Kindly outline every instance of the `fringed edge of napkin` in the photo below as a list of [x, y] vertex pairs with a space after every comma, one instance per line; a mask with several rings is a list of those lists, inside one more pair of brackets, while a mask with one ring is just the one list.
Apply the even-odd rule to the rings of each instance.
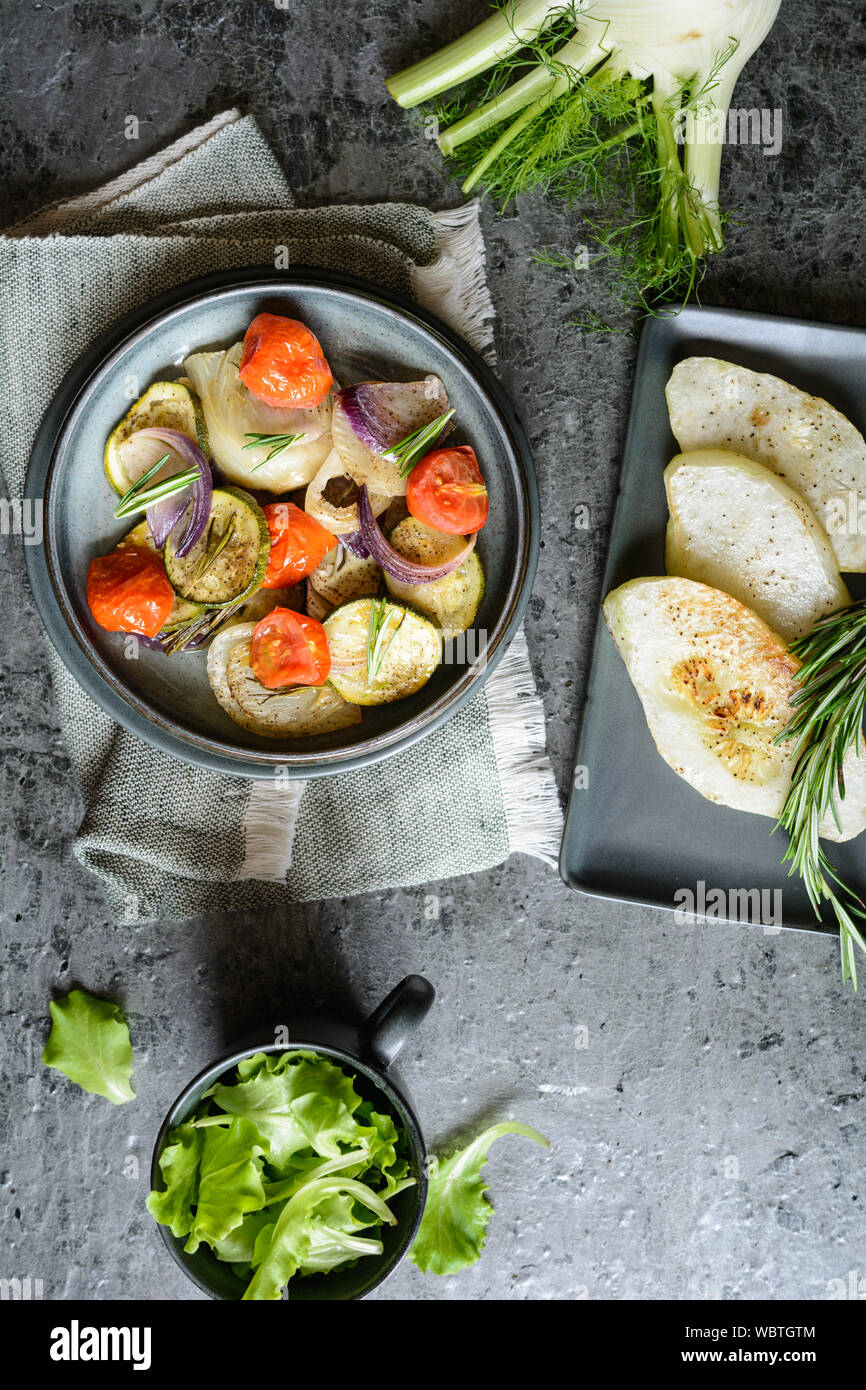
[[480, 224], [480, 202], [474, 200], [457, 208], [431, 214], [431, 224], [435, 239], [436, 259], [426, 266], [414, 265], [412, 273], [413, 291], [418, 302], [448, 322], [491, 363], [495, 362], [493, 327], [495, 313], [486, 276], [486, 249]]
[[271, 780], [257, 780], [252, 783], [243, 819], [244, 856], [236, 875], [236, 880], [260, 880], [272, 882], [283, 882], [292, 865], [293, 843], [303, 795], [307, 783], [299, 781], [289, 781], [277, 775]]
[[557, 787], [547, 752], [543, 704], [534, 685], [525, 633], [521, 627], [485, 688], [490, 718], [489, 723], [507, 826], [510, 852], [528, 853], [556, 869], [563, 828], [563, 815]]

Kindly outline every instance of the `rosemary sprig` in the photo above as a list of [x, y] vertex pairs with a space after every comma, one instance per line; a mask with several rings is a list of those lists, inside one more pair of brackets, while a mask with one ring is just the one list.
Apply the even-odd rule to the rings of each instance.
[[193, 582], [197, 583], [212, 567], [219, 556], [227, 546], [233, 534], [235, 526], [235, 517], [233, 514], [227, 524], [225, 529], [220, 535], [212, 549], [210, 544], [213, 533], [214, 521], [210, 522], [203, 552], [193, 577]]
[[138, 494], [145, 486], [149, 482], [171, 457], [170, 453], [166, 453], [151, 466], [143, 475], [139, 477], [129, 490], [124, 495], [119, 506], [128, 499]]
[[821, 618], [812, 632], [792, 643], [792, 651], [804, 662], [797, 676], [801, 687], [790, 700], [796, 715], [775, 741], [792, 740], [795, 761], [791, 785], [777, 823], [790, 835], [784, 858], [801, 877], [817, 917], [825, 900], [832, 908], [839, 927], [842, 977], [857, 989], [856, 947], [866, 955], [866, 940], [856, 921], [866, 922], [866, 904], [840, 879], [821, 847], [818, 828], [829, 811], [842, 830], [837, 801], [845, 797], [844, 758], [860, 741], [866, 704], [866, 599]]
[[200, 477], [198, 468], [191, 468], [170, 476], [148, 488], [144, 485], [171, 456], [166, 454], [123, 496], [114, 511], [114, 516], [119, 519], [146, 510], [152, 505], [186, 489]]
[[366, 645], [367, 673], [370, 681], [376, 680], [383, 661], [406, 616], [406, 610], [402, 608], [400, 617], [388, 640], [384, 642], [388, 620], [390, 614], [388, 600], [384, 597], [378, 601], [374, 599], [371, 603], [371, 608]]
[[225, 609], [207, 610], [186, 622], [164, 628], [160, 636], [163, 649], [167, 655], [177, 654], [189, 649], [195, 649], [245, 607], [246, 599]]
[[251, 471], [256, 471], [296, 443], [306, 438], [304, 433], [292, 434], [271, 434], [246, 432], [244, 437], [251, 441], [241, 448], [247, 450], [260, 447], [268, 447], [270, 451], [265, 459], [258, 464], [254, 465]]
[[405, 477], [440, 435], [454, 414], [456, 409], [452, 408], [424, 426], [410, 433], [383, 456], [397, 465], [400, 475]]

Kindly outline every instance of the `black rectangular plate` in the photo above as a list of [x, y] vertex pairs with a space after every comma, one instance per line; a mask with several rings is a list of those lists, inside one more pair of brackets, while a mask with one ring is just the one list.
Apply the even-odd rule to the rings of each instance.
[[[682, 904], [678, 890], [721, 889], [729, 911], [711, 909], [709, 916], [754, 922], [754, 907], [727, 895], [738, 890], [765, 892], [767, 906], [781, 905], [781, 925], [794, 929], [833, 930], [831, 920], [817, 922], [801, 882], [779, 863], [786, 843], [781, 830], [771, 837], [772, 820], [711, 804], [672, 771], [657, 753], [638, 697], [600, 615], [595, 634], [590, 678], [560, 859], [560, 874], [569, 886], [589, 895], [672, 909]], [[649, 320], [641, 337], [623, 464], [603, 584], [604, 594], [633, 577], [664, 575], [664, 540], [667, 517], [663, 470], [679, 449], [670, 429], [664, 389], [675, 362], [692, 355], [714, 356], [775, 375], [831, 402], [863, 432], [866, 424], [866, 330], [725, 309], [688, 306], [675, 316]], [[846, 883], [866, 899], [866, 839], [829, 846], [829, 856]], [[864, 576], [845, 576], [855, 597], [864, 592]]]

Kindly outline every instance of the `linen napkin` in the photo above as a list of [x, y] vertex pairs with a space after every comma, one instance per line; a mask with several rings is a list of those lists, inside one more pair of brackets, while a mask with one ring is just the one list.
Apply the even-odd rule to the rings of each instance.
[[[402, 753], [358, 771], [298, 783], [279, 776], [255, 781], [194, 769], [149, 746], [121, 728], [84, 693], [53, 651], [49, 652], [59, 722], [84, 796], [85, 812], [72, 846], [77, 859], [102, 879], [109, 906], [118, 921], [182, 920], [209, 910], [279, 904], [417, 884], [485, 869], [519, 850], [553, 862], [561, 831], [561, 809], [545, 749], [543, 716], [521, 631], [482, 691], [438, 731]], [[65, 373], [97, 333], [151, 296], [208, 271], [274, 261], [275, 247], [285, 248], [286, 262], [344, 270], [415, 297], [452, 325], [479, 351], [491, 356], [493, 311], [486, 283], [484, 250], [475, 203], [442, 213], [400, 204], [297, 209], [283, 172], [252, 118], [230, 110], [97, 191], [51, 205], [0, 236], [2, 283], [0, 371], [10, 393], [4, 474], [11, 497], [20, 495], [38, 421]], [[31, 352], [33, 323], [41, 325], [40, 352]], [[24, 355], [30, 365], [26, 383], [17, 367]]]

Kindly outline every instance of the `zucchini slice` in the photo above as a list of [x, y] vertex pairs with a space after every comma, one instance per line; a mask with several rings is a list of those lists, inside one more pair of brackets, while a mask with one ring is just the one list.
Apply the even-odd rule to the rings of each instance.
[[201, 536], [185, 557], [177, 555], [177, 547], [184, 528], [180, 523], [166, 541], [163, 554], [168, 578], [177, 593], [192, 602], [218, 607], [236, 603], [255, 592], [261, 585], [267, 569], [270, 547], [270, 533], [262, 510], [249, 494], [238, 488], [225, 487], [213, 490], [210, 517]]
[[337, 545], [326, 554], [318, 566], [309, 577], [309, 584], [327, 604], [328, 611], [356, 598], [378, 595], [381, 589], [382, 571], [376, 562], [370, 558], [362, 559], [354, 555], [342, 545]]
[[249, 621], [227, 627], [214, 638], [208, 651], [207, 674], [216, 699], [233, 721], [250, 732], [263, 737], [278, 738], [305, 737], [334, 731], [360, 723], [361, 714], [357, 706], [347, 703], [327, 684], [320, 687], [298, 687], [277, 691], [268, 690], [259, 683], [250, 664], [250, 640], [255, 624]]
[[[205, 456], [209, 456], [210, 450], [204, 413], [198, 396], [186, 382], [155, 382], [135, 403], [109, 436], [104, 453], [104, 466], [109, 483], [121, 497], [130, 489], [134, 482], [167, 452], [167, 446], [154, 439], [134, 440], [130, 437], [143, 428], [157, 426], [181, 431], [200, 447]], [[176, 470], [169, 465], [168, 473]]]
[[[362, 598], [342, 605], [327, 618], [324, 624], [332, 659], [330, 682], [341, 696], [352, 703], [367, 706], [393, 702], [413, 694], [425, 684], [442, 660], [442, 642], [440, 632], [428, 619], [407, 606], [382, 599]], [[368, 642], [374, 608], [382, 615], [378, 640], [378, 661], [372, 675], [368, 670]]]
[[[468, 629], [475, 619], [485, 591], [485, 578], [482, 562], [474, 550], [451, 574], [427, 584], [412, 585], [399, 582], [386, 574], [385, 581], [388, 591], [398, 600], [410, 602], [441, 628], [443, 640], [449, 640]], [[441, 564], [463, 547], [465, 540], [462, 536], [449, 535], [430, 528], [411, 516], [398, 524], [390, 534], [390, 544], [403, 555], [417, 563]]]

